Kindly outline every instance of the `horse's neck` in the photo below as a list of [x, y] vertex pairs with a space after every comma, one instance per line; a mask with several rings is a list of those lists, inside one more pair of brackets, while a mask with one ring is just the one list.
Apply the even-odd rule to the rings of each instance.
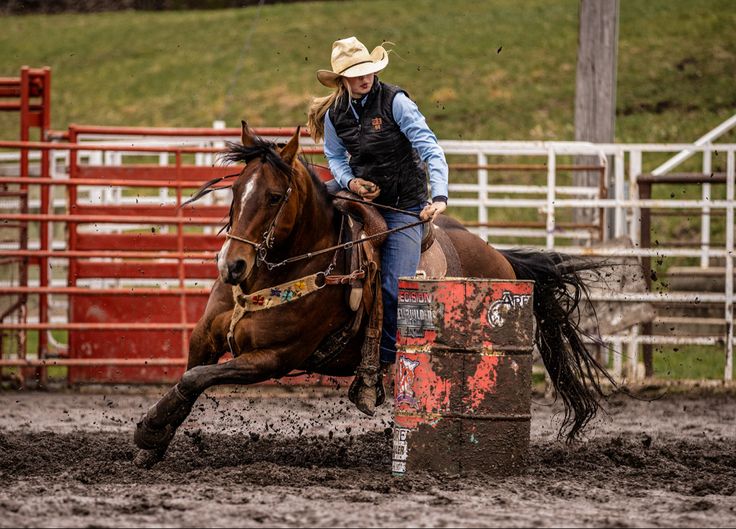
[[301, 211], [291, 237], [290, 254], [296, 255], [326, 248], [337, 243], [338, 234], [334, 220], [335, 212], [332, 204], [326, 201], [314, 187], [310, 180], [306, 193], [306, 197], [301, 206]]

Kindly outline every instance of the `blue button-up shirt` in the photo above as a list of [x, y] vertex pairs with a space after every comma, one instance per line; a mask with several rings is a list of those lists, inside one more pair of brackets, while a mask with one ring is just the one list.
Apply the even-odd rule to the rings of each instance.
[[[444, 153], [439, 145], [436, 137], [427, 124], [425, 119], [414, 102], [400, 91], [395, 97], [392, 104], [393, 116], [401, 131], [411, 143], [412, 147], [418, 151], [420, 157], [428, 166], [431, 190], [433, 198], [446, 199], [448, 195], [448, 167]], [[354, 176], [349, 165], [349, 156], [344, 144], [338, 136], [332, 123], [329, 110], [325, 115], [324, 124], [324, 150], [332, 173], [339, 184], [347, 189], [349, 182]], [[350, 108], [358, 121], [358, 114], [350, 101]], [[365, 103], [366, 97], [360, 100], [361, 106]]]

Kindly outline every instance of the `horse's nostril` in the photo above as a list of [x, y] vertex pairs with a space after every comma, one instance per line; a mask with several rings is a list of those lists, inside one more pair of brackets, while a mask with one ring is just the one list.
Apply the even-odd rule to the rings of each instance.
[[244, 259], [238, 259], [238, 260], [228, 263], [228, 268], [229, 274], [232, 279], [237, 279], [242, 274], [245, 269], [246, 264]]

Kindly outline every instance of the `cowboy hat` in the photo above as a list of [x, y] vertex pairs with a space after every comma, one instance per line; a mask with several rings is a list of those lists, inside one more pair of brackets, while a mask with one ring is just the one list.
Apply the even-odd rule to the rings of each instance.
[[318, 80], [325, 86], [334, 88], [339, 77], [357, 77], [377, 72], [385, 68], [388, 63], [388, 52], [381, 46], [377, 46], [369, 54], [366, 47], [355, 37], [344, 38], [333, 43], [331, 58], [332, 71], [328, 70], [318, 70], [317, 75]]

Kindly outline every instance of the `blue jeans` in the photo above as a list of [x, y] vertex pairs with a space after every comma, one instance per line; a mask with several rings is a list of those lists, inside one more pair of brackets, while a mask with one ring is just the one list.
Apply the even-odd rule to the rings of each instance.
[[[411, 228], [393, 233], [388, 236], [382, 247], [382, 268], [383, 322], [380, 357], [381, 362], [394, 363], [396, 356], [397, 312], [398, 286], [398, 278], [402, 276], [414, 276], [420, 259], [422, 235], [422, 225], [418, 225]], [[418, 218], [402, 213], [384, 210], [380, 210], [390, 229], [417, 222]], [[422, 206], [418, 205], [408, 211], [421, 212]]]

